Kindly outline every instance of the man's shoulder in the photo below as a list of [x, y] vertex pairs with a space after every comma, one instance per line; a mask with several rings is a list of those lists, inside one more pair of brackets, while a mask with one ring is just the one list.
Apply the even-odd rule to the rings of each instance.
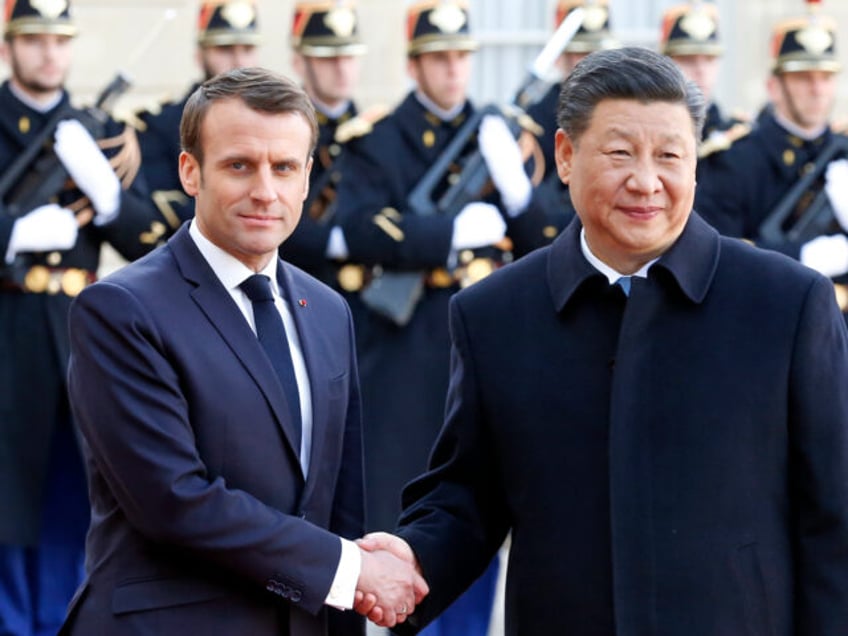
[[790, 293], [790, 289], [806, 289], [817, 279], [827, 280], [821, 275], [792, 258], [778, 252], [753, 246], [750, 242], [741, 239], [722, 236], [719, 263], [719, 271], [724, 273], [727, 278], [749, 286], [753, 288], [766, 286], [774, 294]]

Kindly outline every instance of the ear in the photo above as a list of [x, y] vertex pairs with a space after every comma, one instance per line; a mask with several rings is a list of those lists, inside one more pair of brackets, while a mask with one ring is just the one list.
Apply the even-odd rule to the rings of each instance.
[[574, 145], [568, 135], [561, 129], [557, 129], [555, 136], [555, 155], [556, 167], [559, 178], [564, 183], [568, 185], [572, 166], [574, 151]]
[[200, 166], [196, 158], [189, 153], [182, 151], [179, 157], [179, 177], [184, 190], [190, 196], [196, 196], [199, 190], [201, 179], [201, 171]]
[[10, 59], [11, 56], [10, 51], [10, 46], [8, 40], [0, 40], [0, 58], [7, 66], [11, 66]]
[[407, 75], [417, 84], [419, 80], [419, 68], [418, 61], [416, 56], [407, 56]]

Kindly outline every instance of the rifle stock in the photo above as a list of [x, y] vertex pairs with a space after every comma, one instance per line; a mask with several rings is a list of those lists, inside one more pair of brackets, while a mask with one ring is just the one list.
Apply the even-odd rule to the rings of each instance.
[[[823, 187], [816, 187], [822, 178], [829, 163], [838, 157], [848, 155], [848, 137], [841, 135], [835, 135], [820, 152], [812, 168], [792, 186], [759, 227], [758, 234], [759, 241], [772, 245], [778, 245], [786, 242], [803, 243], [823, 234], [832, 233], [835, 222], [835, 217], [829, 200]], [[813, 197], [798, 217], [797, 212], [799, 204], [804, 197]]]
[[24, 150], [0, 178], [0, 199], [3, 203], [4, 214], [13, 218], [17, 218], [48, 202], [64, 189], [69, 174], [53, 150], [53, 138], [56, 128], [61, 121], [70, 117], [79, 118], [95, 139], [101, 137], [103, 128], [109, 116], [108, 110], [118, 97], [126, 91], [130, 84], [120, 72], [100, 93], [94, 105], [84, 110], [85, 116], [81, 118], [69, 108], [61, 108], [53, 115]]

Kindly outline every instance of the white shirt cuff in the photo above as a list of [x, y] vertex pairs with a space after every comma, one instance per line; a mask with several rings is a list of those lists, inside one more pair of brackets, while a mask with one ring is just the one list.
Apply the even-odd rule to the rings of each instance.
[[330, 590], [325, 600], [325, 604], [340, 610], [347, 610], [353, 608], [356, 587], [361, 569], [361, 556], [359, 547], [353, 542], [345, 539], [340, 539], [342, 549], [340, 559]]

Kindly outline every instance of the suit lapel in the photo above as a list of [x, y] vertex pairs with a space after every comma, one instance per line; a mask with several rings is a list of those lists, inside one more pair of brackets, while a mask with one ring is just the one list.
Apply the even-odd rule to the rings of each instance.
[[284, 393], [280, 388], [275, 372], [251, 328], [227, 291], [222, 285], [189, 236], [186, 223], [169, 242], [181, 272], [187, 281], [195, 286], [190, 294], [199, 308], [255, 381], [271, 407], [288, 445], [299, 465], [300, 447], [294, 443], [299, 437], [293, 427]]

